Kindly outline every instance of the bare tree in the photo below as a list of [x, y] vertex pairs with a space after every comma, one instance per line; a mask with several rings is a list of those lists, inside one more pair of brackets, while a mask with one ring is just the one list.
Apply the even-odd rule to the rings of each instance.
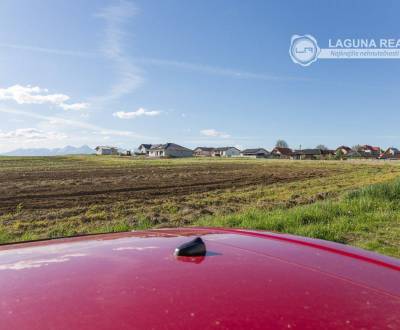
[[280, 140], [282, 139], [278, 140], [277, 141], [275, 146], [277, 147], [286, 148], [288, 148], [289, 147], [287, 142], [284, 140]]

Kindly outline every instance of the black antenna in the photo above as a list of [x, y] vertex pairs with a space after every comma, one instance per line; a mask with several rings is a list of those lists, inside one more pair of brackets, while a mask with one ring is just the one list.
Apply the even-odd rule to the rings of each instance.
[[181, 245], [175, 249], [174, 254], [176, 256], [189, 256], [187, 257], [205, 256], [206, 254], [206, 248], [205, 244], [201, 238], [199, 237], [198, 237], [193, 240], [188, 242]]

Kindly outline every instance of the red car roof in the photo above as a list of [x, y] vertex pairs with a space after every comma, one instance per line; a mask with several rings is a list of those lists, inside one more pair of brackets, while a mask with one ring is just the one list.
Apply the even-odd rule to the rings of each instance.
[[[150, 231], [101, 235], [0, 246], [0, 329], [206, 329], [210, 328], [233, 329], [373, 329], [400, 329], [400, 264], [399, 260], [324, 241], [260, 232], [200, 228], [194, 229], [155, 230]], [[203, 257], [176, 257], [173, 253], [175, 248], [201, 235], [208, 253]]]

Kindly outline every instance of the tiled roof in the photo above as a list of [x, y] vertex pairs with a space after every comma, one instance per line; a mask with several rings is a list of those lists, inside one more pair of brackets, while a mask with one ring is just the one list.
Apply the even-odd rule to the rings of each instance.
[[291, 155], [293, 153], [292, 149], [288, 148], [279, 147], [275, 147], [272, 151], [272, 153], [276, 153], [274, 152], [279, 151], [281, 154], [286, 155]]

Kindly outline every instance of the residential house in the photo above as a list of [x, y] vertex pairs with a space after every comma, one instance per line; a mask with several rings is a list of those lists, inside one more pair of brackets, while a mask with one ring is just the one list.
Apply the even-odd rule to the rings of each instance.
[[192, 150], [182, 146], [172, 143], [165, 143], [167, 144], [162, 144], [154, 145], [150, 148], [149, 153], [149, 157], [169, 157], [173, 158], [184, 157], [191, 157], [193, 156], [193, 152]]
[[245, 157], [258, 158], [265, 158], [269, 157], [270, 153], [270, 152], [263, 148], [257, 148], [255, 149], [246, 149], [241, 152], [241, 156]]
[[209, 147], [196, 147], [198, 148], [194, 149], [194, 156], [201, 157], [211, 157], [213, 152], [215, 148]]
[[293, 153], [293, 154], [292, 158], [298, 160], [314, 160], [321, 159], [321, 149], [301, 149], [299, 150], [295, 150]]
[[278, 147], [276, 147], [270, 152], [271, 158], [285, 159], [289, 159], [291, 158], [293, 153], [292, 149], [288, 148]]
[[364, 146], [360, 146], [358, 150], [357, 150], [361, 155], [364, 158], [377, 158], [380, 156], [381, 152], [381, 151], [380, 147], [373, 146], [367, 145], [362, 145]]
[[325, 149], [321, 149], [321, 159], [333, 159], [336, 153], [335, 150]]
[[118, 155], [123, 156], [130, 156], [132, 155], [131, 150], [123, 149], [118, 149]]
[[142, 144], [138, 147], [137, 154], [142, 155], [149, 155], [150, 150], [152, 146], [152, 144]]
[[326, 149], [321, 149], [315, 148], [317, 149], [307, 149], [295, 150], [292, 157], [293, 159], [302, 160], [318, 160], [334, 158], [332, 157], [335, 155], [335, 151]]
[[339, 153], [344, 156], [345, 156], [350, 152], [353, 150], [349, 147], [347, 146], [343, 146], [343, 145], [336, 148], [335, 154], [338, 155]]
[[215, 149], [212, 151], [212, 156], [215, 157], [229, 157], [240, 156], [240, 150], [234, 147], [221, 147], [217, 148], [213, 148]]
[[400, 150], [396, 148], [392, 147], [390, 147], [381, 155], [382, 157], [380, 158], [389, 159], [400, 159]]
[[95, 148], [97, 156], [98, 155], [118, 155], [118, 148], [109, 146], [98, 146]]

